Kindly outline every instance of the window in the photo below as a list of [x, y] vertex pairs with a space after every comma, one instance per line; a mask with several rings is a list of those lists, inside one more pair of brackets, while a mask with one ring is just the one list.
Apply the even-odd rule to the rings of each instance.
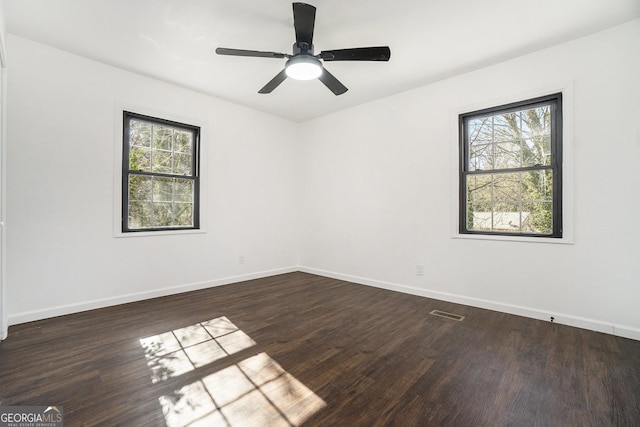
[[508, 235], [562, 238], [562, 93], [459, 115], [460, 137], [460, 205], [459, 232], [463, 234]]
[[200, 127], [164, 120], [125, 111], [123, 115], [123, 168], [122, 191], [122, 232], [195, 229], [199, 229], [199, 149]]

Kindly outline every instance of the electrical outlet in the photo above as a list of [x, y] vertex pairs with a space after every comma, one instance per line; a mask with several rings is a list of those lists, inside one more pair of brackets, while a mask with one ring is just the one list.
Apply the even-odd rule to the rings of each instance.
[[424, 265], [416, 265], [416, 275], [421, 276], [425, 275], [424, 274]]
[[238, 258], [238, 263], [241, 264], [245, 264], [245, 256], [243, 255], [239, 255]]

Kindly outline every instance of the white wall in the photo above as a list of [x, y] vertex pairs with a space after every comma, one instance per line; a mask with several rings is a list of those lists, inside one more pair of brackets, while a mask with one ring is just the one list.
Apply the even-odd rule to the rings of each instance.
[[[296, 173], [295, 124], [278, 118], [98, 63], [10, 35], [8, 39], [9, 68], [8, 113], [8, 216], [7, 293], [10, 324], [106, 305], [293, 270], [297, 264], [296, 229], [291, 226], [297, 218], [294, 182]], [[121, 149], [121, 106], [144, 112], [155, 112], [162, 117], [202, 125], [202, 192], [204, 207], [203, 224], [207, 233], [144, 237], [114, 237], [114, 225], [118, 220], [113, 201], [118, 199], [120, 168], [117, 159]], [[239, 266], [238, 255], [245, 255], [245, 264]]]
[[[551, 314], [560, 322], [640, 339], [640, 261], [639, 193], [640, 125], [640, 20], [635, 21], [579, 40], [302, 124], [300, 129], [306, 138], [301, 153], [303, 162], [301, 213], [306, 222], [302, 224], [300, 262], [304, 270], [368, 284], [549, 320]], [[562, 244], [455, 239], [457, 195], [457, 141], [456, 119], [458, 113], [543, 94], [562, 87], [567, 89], [566, 119], [567, 181], [568, 213], [564, 223], [575, 232], [574, 245]], [[416, 264], [425, 264], [425, 276], [416, 276]]]
[[[382, 287], [545, 319], [552, 315], [560, 322], [640, 339], [640, 272], [637, 218], [640, 211], [638, 160], [640, 156], [640, 56], [640, 20], [576, 41], [298, 125], [283, 120], [87, 60], [12, 36], [8, 38], [9, 82], [7, 286], [11, 324], [82, 309], [284, 271], [296, 268]], [[566, 146], [570, 150], [567, 183], [575, 182], [575, 191], [566, 188], [570, 214], [564, 221], [575, 233], [574, 244], [452, 239], [455, 220], [457, 139], [455, 121], [457, 113], [562, 87], [568, 88]], [[114, 205], [119, 169], [114, 164], [119, 148], [118, 107], [124, 104], [204, 124], [205, 234], [126, 238], [113, 238]], [[415, 276], [415, 264], [425, 264], [425, 276]], [[247, 255], [247, 265], [237, 265], [239, 254]]]

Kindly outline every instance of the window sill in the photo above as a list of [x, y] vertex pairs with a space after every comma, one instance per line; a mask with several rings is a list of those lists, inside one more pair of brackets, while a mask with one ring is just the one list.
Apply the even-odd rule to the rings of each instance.
[[572, 245], [574, 244], [573, 240], [567, 237], [559, 238], [531, 237], [523, 236], [513, 236], [469, 234], [455, 234], [451, 236], [452, 239], [473, 240], [505, 241], [510, 242], [542, 243], [553, 244], [559, 244]]
[[142, 237], [165, 236], [172, 235], [198, 234], [203, 234], [207, 232], [203, 229], [188, 229], [186, 230], [176, 230], [150, 231], [130, 232], [124, 233], [120, 231], [116, 231], [113, 236], [117, 238]]

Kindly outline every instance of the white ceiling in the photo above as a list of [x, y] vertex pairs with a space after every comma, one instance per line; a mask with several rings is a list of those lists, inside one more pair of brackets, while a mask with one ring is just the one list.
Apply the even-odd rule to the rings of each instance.
[[640, 17], [640, 0], [308, 0], [317, 8], [314, 38], [315, 51], [356, 47], [387, 45], [391, 48], [391, 62], [334, 62], [325, 64], [327, 69], [350, 89], [345, 95], [335, 96], [319, 81], [296, 81], [288, 79], [271, 94], [261, 95], [257, 91], [283, 68], [285, 59], [219, 56], [214, 53], [215, 47], [223, 47], [291, 53], [294, 36], [291, 0], [3, 0], [7, 32], [111, 65], [169, 82], [295, 121], [300, 122], [496, 63], [595, 32]]

